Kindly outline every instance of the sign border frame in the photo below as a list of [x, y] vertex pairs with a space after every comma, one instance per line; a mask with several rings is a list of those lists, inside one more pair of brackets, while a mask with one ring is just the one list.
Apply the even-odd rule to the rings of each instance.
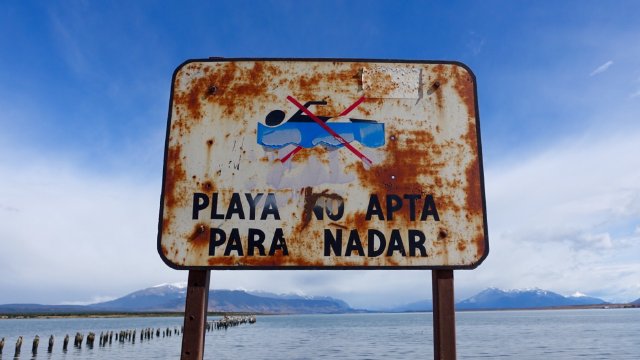
[[[189, 59], [180, 64], [174, 71], [172, 75], [168, 110], [163, 162], [163, 167], [159, 213], [157, 241], [157, 250], [163, 262], [168, 266], [176, 270], [473, 270], [483, 263], [489, 253], [489, 240], [487, 216], [484, 174], [480, 128], [480, 118], [478, 102], [476, 77], [472, 70], [465, 64], [459, 61], [437, 60], [413, 60], [354, 58], [269, 58], [234, 57], [230, 58], [220, 57], [210, 57], [197, 59]], [[216, 62], [235, 62], [237, 61], [252, 61], [256, 62], [265, 61], [278, 62], [282, 61], [313, 62], [364, 62], [387, 63], [423, 64], [432, 65], [455, 65], [464, 68], [469, 74], [473, 81], [474, 103], [479, 171], [479, 175], [483, 214], [484, 236], [484, 251], [481, 257], [474, 263], [467, 265], [409, 266], [242, 266], [188, 266], [178, 265], [167, 259], [162, 250], [162, 234], [166, 175], [167, 171], [167, 158], [169, 146], [169, 138], [171, 126], [171, 118], [174, 100], [174, 86], [177, 74], [185, 66], [191, 63]]]

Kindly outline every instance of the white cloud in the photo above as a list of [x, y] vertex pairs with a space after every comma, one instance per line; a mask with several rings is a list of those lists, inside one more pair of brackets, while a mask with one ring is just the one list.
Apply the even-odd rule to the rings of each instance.
[[583, 234], [580, 239], [584, 240], [587, 244], [587, 246], [592, 246], [597, 249], [608, 249], [613, 247], [612, 239], [609, 233], [589, 234]]
[[[75, 24], [82, 18], [74, 15], [75, 21], [73, 22], [65, 21], [57, 14], [51, 10], [50, 15], [52, 33], [56, 35], [52, 37], [60, 49], [59, 53], [63, 56], [71, 70], [78, 73], [85, 73], [89, 70], [88, 61], [83, 49], [80, 45], [77, 38], [79, 32], [69, 28], [71, 23]], [[68, 10], [65, 15], [69, 15]]]
[[[2, 246], [0, 253], [0, 280], [0, 303], [21, 301], [53, 303], [75, 301], [72, 295], [87, 299], [99, 296], [118, 296], [142, 286], [169, 280], [185, 280], [173, 275], [159, 259], [156, 250], [156, 234], [160, 186], [159, 182], [146, 184], [121, 176], [88, 174], [55, 159], [35, 156], [25, 156], [14, 149], [2, 149], [5, 155], [0, 164], [0, 195], [0, 201], [5, 209], [16, 210], [0, 212], [0, 239]], [[28, 296], [39, 296], [29, 300]]]
[[591, 72], [589, 76], [593, 76], [604, 72], [609, 69], [609, 67], [614, 63], [612, 62], [614, 61], [610, 60], [598, 67], [594, 70]]
[[584, 137], [553, 146], [544, 152], [522, 159], [517, 163], [491, 168], [486, 171], [486, 177], [491, 251], [487, 261], [460, 283], [463, 288], [481, 288], [487, 285], [509, 288], [533, 286], [569, 294], [577, 290], [619, 301], [627, 301], [639, 296], [632, 285], [640, 275], [640, 243], [631, 239], [637, 237], [637, 227], [640, 222], [640, 159], [637, 155], [640, 142], [640, 131], [630, 131], [623, 134], [600, 134], [596, 137]]
[[473, 31], [471, 31], [468, 35], [468, 39], [466, 45], [467, 49], [475, 56], [477, 56], [482, 50], [485, 44], [485, 38]]
[[96, 296], [86, 301], [79, 301], [75, 300], [69, 301], [62, 301], [61, 300], [60, 305], [86, 305], [104, 302], [110, 301], [116, 299], [116, 297], [110, 296]]

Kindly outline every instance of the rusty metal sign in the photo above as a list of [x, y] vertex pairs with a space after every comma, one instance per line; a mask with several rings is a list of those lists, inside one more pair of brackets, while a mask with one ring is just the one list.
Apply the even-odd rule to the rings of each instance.
[[187, 61], [176, 69], [173, 77], [167, 132], [157, 251], [170, 267], [181, 269], [218, 268], [234, 269], [359, 268], [475, 268], [488, 254], [488, 243], [475, 77], [468, 67], [458, 62], [356, 60], [212, 59]]

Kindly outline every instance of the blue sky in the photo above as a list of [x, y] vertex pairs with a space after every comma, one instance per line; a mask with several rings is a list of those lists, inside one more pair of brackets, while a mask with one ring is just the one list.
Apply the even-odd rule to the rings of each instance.
[[[566, 294], [578, 291], [613, 301], [629, 301], [640, 297], [640, 77], [640, 27], [634, 14], [640, 13], [640, 4], [632, 1], [481, 1], [428, 2], [424, 1], [232, 1], [225, 2], [111, 1], [35, 2], [23, 1], [0, 4], [0, 275], [0, 302], [75, 303], [106, 299], [158, 283], [186, 281], [186, 273], [165, 267], [156, 252], [156, 231], [170, 82], [173, 70], [186, 59], [210, 57], [312, 57], [455, 60], [468, 64], [477, 76], [486, 183], [491, 255], [477, 270], [456, 272], [456, 296], [463, 299], [488, 286], [511, 288], [539, 287]], [[355, 306], [388, 306], [430, 297], [430, 274], [425, 271], [286, 271], [280, 272], [228, 271], [212, 273], [213, 287], [338, 296]]]

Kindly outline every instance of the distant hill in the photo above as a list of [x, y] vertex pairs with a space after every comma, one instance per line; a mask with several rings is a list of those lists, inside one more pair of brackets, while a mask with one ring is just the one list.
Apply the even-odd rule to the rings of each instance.
[[66, 313], [81, 313], [86, 311], [86, 306], [70, 305], [52, 305], [30, 304], [4, 304], [0, 306], [0, 314], [27, 314], [34, 313], [43, 314]]
[[503, 290], [495, 288], [488, 288], [475, 295], [456, 304], [456, 309], [464, 310], [475, 309], [513, 309], [538, 308], [583, 305], [591, 305], [608, 304], [604, 300], [587, 296], [580, 294], [566, 297], [556, 293], [547, 290], [537, 289], [515, 290]]
[[387, 311], [392, 312], [429, 312], [433, 310], [432, 300], [421, 300], [423, 301], [414, 302], [404, 305], [395, 307], [387, 310]]
[[631, 303], [631, 304], [636, 305], [640, 305], [640, 298], [638, 298], [638, 299], [632, 302]]
[[322, 313], [344, 313], [357, 312], [348, 305], [348, 304], [341, 300], [325, 297], [316, 298], [312, 297], [288, 296], [280, 296], [272, 297], [268, 295], [259, 296], [250, 294], [244, 291], [218, 290], [210, 291], [209, 306], [209, 311], [240, 312], [253, 312], [279, 314]]
[[[114, 300], [84, 306], [72, 305], [9, 304], [0, 306], [0, 313], [11, 314], [35, 314], [106, 312], [179, 312], [184, 311], [186, 296], [186, 284], [163, 284], [134, 292]], [[357, 312], [344, 301], [328, 297], [305, 297], [298, 295], [279, 295], [267, 293], [252, 294], [242, 290], [211, 290], [209, 294], [209, 300], [208, 307], [209, 311], [224, 312], [245, 312], [275, 314], [291, 314], [348, 313]]]

